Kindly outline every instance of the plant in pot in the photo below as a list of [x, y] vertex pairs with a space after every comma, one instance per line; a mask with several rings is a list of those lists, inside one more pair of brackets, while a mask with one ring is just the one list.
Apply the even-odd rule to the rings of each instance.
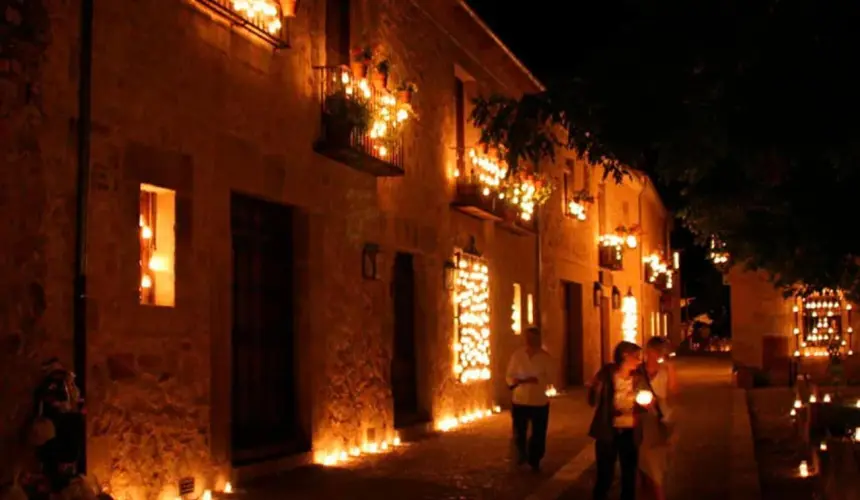
[[369, 47], [363, 47], [365, 48], [355, 49], [352, 54], [351, 69], [353, 78], [358, 79], [362, 79], [368, 76], [369, 69], [373, 59], [373, 50]]
[[296, 17], [297, 12], [298, 0], [282, 0], [282, 10], [284, 18], [292, 18]]
[[414, 82], [408, 81], [404, 81], [397, 87], [397, 97], [400, 102], [404, 104], [411, 104], [413, 96], [418, 90], [417, 86]]
[[374, 69], [373, 80], [374, 85], [381, 89], [387, 88], [389, 76], [390, 76], [391, 64], [388, 59], [381, 59], [376, 65]]
[[323, 117], [326, 137], [327, 142], [340, 147], [348, 146], [351, 135], [355, 132], [362, 134], [367, 131], [370, 121], [370, 110], [367, 102], [352, 95], [348, 95], [345, 89], [340, 89], [325, 98], [325, 112]]

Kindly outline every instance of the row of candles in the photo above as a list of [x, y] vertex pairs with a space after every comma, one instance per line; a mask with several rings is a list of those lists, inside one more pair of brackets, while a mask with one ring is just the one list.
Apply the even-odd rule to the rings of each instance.
[[[803, 478], [809, 477], [813, 472], [810, 467], [808, 461], [802, 460], [798, 467], [798, 475]], [[797, 410], [803, 408], [803, 403], [800, 398], [796, 398], [790, 411], [790, 417], [797, 417]], [[860, 442], [860, 427], [856, 427], [851, 438], [856, 442]], [[832, 399], [831, 395], [826, 393], [822, 397], [821, 403], [827, 404], [832, 403]], [[828, 446], [826, 441], [821, 441], [818, 447], [821, 452], [828, 452]], [[818, 404], [818, 398], [815, 394], [811, 394], [808, 399], [809, 404]], [[854, 407], [860, 409], [860, 400], [856, 400]]]

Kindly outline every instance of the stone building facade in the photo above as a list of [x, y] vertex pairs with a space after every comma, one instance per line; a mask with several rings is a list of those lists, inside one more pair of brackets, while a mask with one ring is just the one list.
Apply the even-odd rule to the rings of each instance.
[[[337, 456], [371, 444], [393, 443], [400, 426], [465, 419], [508, 402], [503, 376], [508, 356], [522, 342], [514, 330], [540, 322], [546, 346], [561, 362], [556, 388], [584, 382], [621, 337], [621, 302], [628, 291], [636, 298], [637, 340], [668, 332], [678, 316], [657, 288], [646, 282], [644, 258], [654, 252], [671, 261], [666, 211], [648, 178], [638, 174], [620, 186], [604, 180], [601, 169], [574, 158], [541, 168], [561, 186], [539, 212], [539, 228], [463, 210], [457, 176], [479, 134], [467, 124], [470, 96], [500, 92], [515, 96], [542, 87], [463, 3], [453, 0], [336, 0], [302, 2], [275, 37], [241, 22], [224, 0], [99, 1], [93, 19], [91, 163], [87, 271], [89, 283], [85, 369], [88, 409], [87, 472], [123, 499], [174, 498], [180, 478], [194, 477], [196, 489], [223, 487], [229, 477], [284, 456]], [[55, 0], [3, 1], [24, 50], [0, 52], [0, 206], [3, 210], [0, 234], [8, 249], [0, 254], [0, 440], [0, 471], [8, 475], [27, 450], [21, 437], [31, 412], [31, 392], [41, 360], [54, 356], [72, 367], [75, 352], [72, 328], [79, 28], [78, 2]], [[405, 124], [395, 162], [402, 175], [379, 177], [320, 151], [322, 88], [336, 72], [320, 69], [348, 62], [350, 49], [369, 45], [392, 62], [392, 87], [401, 79], [417, 82], [413, 117]], [[456, 367], [464, 318], [454, 324], [459, 260], [486, 266], [489, 280], [489, 379], [462, 383]], [[623, 270], [600, 269], [598, 239], [621, 226], [638, 228], [636, 248], [625, 249]], [[570, 215], [570, 195], [577, 189], [590, 194], [585, 221]], [[296, 3], [274, 3], [283, 13]], [[141, 275], [147, 259], [153, 275]], [[481, 252], [478, 261], [464, 250]]]
[[[820, 381], [826, 378], [828, 360], [827, 356], [817, 356], [811, 342], [806, 349], [802, 344], [804, 337], [810, 334], [808, 327], [804, 325], [803, 315], [809, 312], [802, 301], [792, 298], [785, 298], [781, 290], [775, 288], [765, 273], [746, 270], [739, 266], [733, 266], [728, 272], [726, 277], [731, 291], [731, 323], [733, 359], [738, 369], [738, 383], [743, 386], [758, 384], [788, 385], [797, 373], [807, 374]], [[853, 311], [853, 304], [840, 300], [841, 306], [835, 316], [839, 316], [845, 337], [844, 358], [845, 376], [856, 381], [860, 377], [860, 363], [853, 352], [857, 345], [854, 336], [848, 334], [848, 328], [860, 328], [856, 315], [849, 312], [848, 307]]]

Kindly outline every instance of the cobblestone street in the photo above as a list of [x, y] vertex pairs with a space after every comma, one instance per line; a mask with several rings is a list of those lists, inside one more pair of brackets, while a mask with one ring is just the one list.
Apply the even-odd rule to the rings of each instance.
[[[751, 500], [761, 498], [757, 486], [757, 468], [754, 460], [744, 392], [731, 387], [731, 363], [729, 359], [709, 358], [676, 358], [682, 391], [676, 409], [677, 420], [675, 452], [666, 495], [673, 500], [725, 500]], [[568, 500], [589, 498], [595, 471], [591, 466], [561, 498]]]
[[[353, 466], [338, 468], [304, 467], [254, 485], [243, 497], [257, 499], [291, 498], [363, 499], [378, 498], [447, 499], [485, 499], [536, 500], [589, 498], [594, 473], [592, 443], [586, 434], [591, 415], [582, 390], [578, 390], [553, 400], [547, 456], [541, 474], [514, 468], [511, 461], [509, 414], [496, 415], [450, 432], [426, 438], [388, 454], [359, 459]], [[731, 367], [729, 359], [679, 358], [677, 362], [682, 388], [679, 404], [675, 469], [668, 492], [671, 499], [724, 500], [751, 500], [760, 498], [744, 393], [731, 387]]]
[[584, 392], [580, 389], [560, 396], [552, 401], [547, 453], [541, 474], [536, 474], [527, 469], [517, 469], [512, 465], [510, 448], [511, 420], [507, 412], [407, 445], [389, 454], [358, 459], [355, 465], [342, 468], [307, 467], [294, 470], [267, 481], [256, 484], [244, 497], [256, 499], [366, 499], [392, 498], [431, 499], [500, 499], [521, 500], [537, 488], [591, 442], [586, 435], [591, 413], [585, 402]]

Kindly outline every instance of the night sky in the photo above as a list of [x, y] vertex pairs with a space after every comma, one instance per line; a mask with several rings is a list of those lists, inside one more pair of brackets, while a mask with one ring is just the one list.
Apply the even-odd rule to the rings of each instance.
[[[603, 44], [611, 44], [613, 39], [612, 28], [625, 21], [618, 18], [614, 0], [606, 0], [595, 2], [561, 2], [557, 0], [533, 0], [527, 3], [492, 0], [468, 0], [469, 4], [499, 37], [542, 82], [549, 83], [556, 77], [568, 77], [576, 74], [578, 65], [589, 58], [599, 57]], [[706, 250], [694, 243], [693, 236], [676, 220], [672, 241], [673, 247], [682, 252], [682, 292], [685, 297], [696, 297], [689, 311], [693, 316], [707, 311], [721, 323], [729, 321], [727, 316], [721, 317], [721, 311], [729, 307], [728, 287], [723, 286], [722, 275], [708, 262]], [[671, 211], [678, 207], [677, 189], [657, 182], [665, 203]], [[722, 325], [717, 324], [714, 333], [720, 333]]]

